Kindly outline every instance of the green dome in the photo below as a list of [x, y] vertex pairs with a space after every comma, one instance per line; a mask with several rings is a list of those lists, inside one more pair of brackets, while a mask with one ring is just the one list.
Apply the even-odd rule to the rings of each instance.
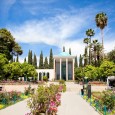
[[63, 53], [58, 54], [58, 56], [72, 56], [70, 54], [66, 52], [61, 52]]

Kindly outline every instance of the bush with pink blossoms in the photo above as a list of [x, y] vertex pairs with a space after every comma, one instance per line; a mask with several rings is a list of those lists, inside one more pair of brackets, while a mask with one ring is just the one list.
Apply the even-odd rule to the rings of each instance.
[[41, 86], [39, 86], [37, 92], [31, 96], [30, 100], [28, 101], [28, 105], [31, 110], [31, 111], [30, 115], [39, 115], [41, 113], [47, 113], [47, 115], [56, 115], [58, 106], [61, 104], [61, 93], [63, 89], [63, 86], [57, 85], [53, 85], [52, 83], [49, 87]]

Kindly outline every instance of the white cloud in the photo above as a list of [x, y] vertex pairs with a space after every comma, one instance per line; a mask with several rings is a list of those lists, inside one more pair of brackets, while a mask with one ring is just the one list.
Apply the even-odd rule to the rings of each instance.
[[[16, 25], [9, 26], [9, 28], [11, 31], [11, 32], [16, 39], [16, 41], [24, 43], [42, 43], [50, 45], [57, 46], [61, 49], [64, 45], [67, 49], [71, 48], [73, 56], [74, 55], [79, 55], [84, 53], [84, 48], [85, 44], [83, 44], [83, 39], [84, 35], [86, 30], [83, 30], [87, 28], [92, 28], [91, 26], [95, 24], [92, 22], [93, 15], [95, 11], [92, 7], [88, 7], [90, 8], [85, 8], [83, 9], [66, 12], [61, 13], [63, 14], [58, 14], [54, 17], [52, 17], [45, 19], [39, 20], [35, 20], [27, 21], [21, 25], [15, 26]], [[113, 42], [109, 41], [109, 44], [106, 43], [106, 40], [105, 42], [105, 50], [109, 51], [113, 48], [115, 41]], [[97, 33], [95, 37], [96, 39], [100, 37], [100, 33]], [[112, 34], [111, 37], [114, 36], [114, 34]], [[81, 36], [82, 34], [83, 36]]]

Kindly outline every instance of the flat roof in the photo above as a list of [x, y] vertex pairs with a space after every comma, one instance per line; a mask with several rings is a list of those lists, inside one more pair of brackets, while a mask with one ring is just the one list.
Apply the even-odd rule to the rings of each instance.
[[63, 52], [59, 53], [59, 54], [54, 56], [54, 58], [61, 58], [59, 57], [64, 58], [75, 58], [75, 56], [68, 54], [70, 53], [64, 52]]

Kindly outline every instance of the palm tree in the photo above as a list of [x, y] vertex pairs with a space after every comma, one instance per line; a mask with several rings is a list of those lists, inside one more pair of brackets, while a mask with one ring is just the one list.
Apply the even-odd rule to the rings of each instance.
[[86, 32], [86, 34], [89, 38], [90, 36], [89, 48], [89, 64], [91, 64], [91, 37], [94, 36], [95, 32], [94, 34], [94, 30], [90, 29], [89, 28]]
[[96, 67], [97, 65], [97, 60], [96, 62], [97, 58], [96, 60], [97, 52], [97, 50], [98, 40], [93, 40], [93, 44], [92, 42], [93, 46], [93, 48], [94, 54], [93, 52], [94, 57], [94, 61]]
[[90, 44], [90, 39], [88, 38], [84, 38], [83, 42], [87, 44], [87, 46], [85, 48], [85, 52], [83, 57], [84, 59], [84, 66], [88, 64], [88, 56], [87, 52], [89, 47], [88, 46], [89, 42]]
[[103, 30], [105, 27], [106, 25], [107, 27], [107, 23], [108, 19], [106, 14], [102, 12], [103, 13], [98, 13], [95, 17], [95, 19], [97, 27], [99, 27], [101, 29], [102, 41], [102, 50], [103, 60], [104, 58], [104, 44], [103, 40], [104, 42], [103, 37]]
[[84, 41], [83, 42], [87, 44], [87, 48], [90, 41], [90, 39], [88, 38], [84, 38]]

